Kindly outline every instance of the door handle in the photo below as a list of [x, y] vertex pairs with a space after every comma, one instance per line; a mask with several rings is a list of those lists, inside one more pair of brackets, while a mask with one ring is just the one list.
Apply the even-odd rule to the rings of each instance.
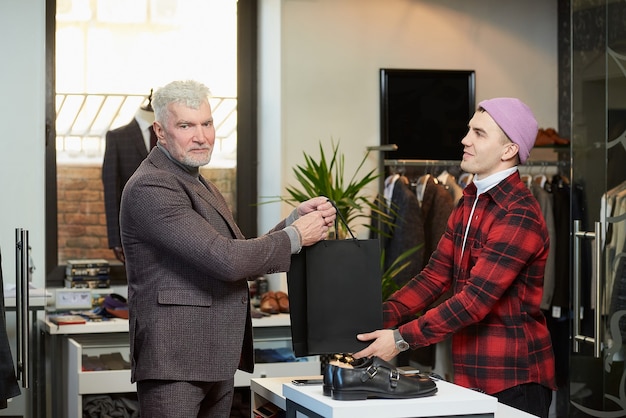
[[16, 232], [16, 317], [17, 339], [17, 370], [18, 380], [21, 380], [23, 388], [28, 389], [30, 385], [30, 340], [29, 317], [29, 274], [30, 267], [28, 250], [29, 246], [29, 231], [17, 227]]
[[[601, 226], [601, 222], [595, 222], [594, 232], [582, 231], [580, 228], [580, 220], [574, 220], [574, 244], [573, 253], [574, 259], [573, 267], [574, 271], [573, 280], [573, 305], [574, 310], [573, 319], [573, 351], [577, 354], [580, 350], [580, 342], [593, 343], [594, 347], [594, 358], [601, 358], [601, 328], [602, 297], [603, 291], [601, 284], [602, 267], [601, 259], [602, 255]], [[595, 250], [595, 283], [596, 289], [595, 300], [594, 327], [594, 335], [590, 337], [582, 335], [581, 326], [581, 311], [582, 307], [581, 298], [581, 256], [582, 246], [581, 244], [584, 239], [595, 239], [594, 252]]]

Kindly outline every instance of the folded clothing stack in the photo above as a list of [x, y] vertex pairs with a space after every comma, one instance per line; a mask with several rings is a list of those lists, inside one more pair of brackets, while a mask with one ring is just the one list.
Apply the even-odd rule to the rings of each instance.
[[266, 349], [255, 349], [255, 363], [265, 363], [288, 362], [304, 362], [309, 361], [305, 358], [301, 358], [295, 357], [294, 351], [289, 348], [270, 348]]
[[91, 371], [114, 370], [119, 370], [130, 369], [130, 363], [124, 359], [121, 353], [117, 352], [118, 353], [102, 354], [98, 356], [91, 356], [84, 354], [82, 356], [82, 371]]

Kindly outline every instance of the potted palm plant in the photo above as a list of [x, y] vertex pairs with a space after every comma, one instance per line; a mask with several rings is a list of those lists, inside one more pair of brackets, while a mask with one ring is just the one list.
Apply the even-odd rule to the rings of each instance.
[[[298, 186], [289, 185], [286, 189], [289, 197], [282, 197], [278, 199], [296, 207], [298, 203], [316, 196], [325, 196], [333, 201], [348, 225], [351, 225], [358, 220], [362, 220], [361, 225], [371, 230], [380, 236], [384, 236], [385, 232], [376, 227], [375, 224], [387, 225], [387, 230], [393, 231], [394, 208], [389, 208], [384, 200], [377, 197], [369, 199], [365, 192], [367, 187], [381, 176], [373, 170], [358, 176], [370, 152], [366, 153], [352, 176], [346, 182], [345, 167], [345, 157], [339, 148], [339, 142], [331, 141], [331, 152], [327, 155], [321, 143], [319, 145], [320, 158], [316, 159], [304, 152], [304, 164], [296, 165], [293, 170], [295, 176], [298, 182]], [[387, 299], [398, 287], [393, 279], [396, 275], [410, 264], [409, 257], [420, 248], [416, 247], [408, 250], [397, 258], [387, 269], [382, 272], [382, 288], [383, 300]], [[340, 238], [346, 238], [347, 231], [342, 223], [338, 223], [338, 230], [334, 232]], [[384, 250], [381, 254], [381, 270], [385, 264], [384, 255]], [[371, 222], [374, 216], [379, 222]]]
[[[345, 169], [345, 155], [339, 151], [339, 143], [331, 142], [331, 153], [327, 156], [321, 143], [319, 145], [320, 156], [318, 160], [303, 152], [305, 164], [297, 165], [293, 170], [295, 176], [298, 181], [298, 186], [290, 186], [286, 188], [289, 197], [280, 199], [294, 206], [310, 197], [322, 195], [333, 201], [348, 225], [353, 224], [358, 218], [369, 222], [371, 214], [388, 218], [387, 214], [381, 209], [379, 199], [370, 199], [364, 194], [365, 188], [380, 177], [373, 169], [360, 177], [358, 176], [368, 156], [369, 152], [364, 156], [356, 170], [347, 182], [346, 180]], [[342, 238], [346, 236], [345, 226], [339, 224], [338, 238]], [[364, 222], [363, 227], [372, 228], [371, 223]]]

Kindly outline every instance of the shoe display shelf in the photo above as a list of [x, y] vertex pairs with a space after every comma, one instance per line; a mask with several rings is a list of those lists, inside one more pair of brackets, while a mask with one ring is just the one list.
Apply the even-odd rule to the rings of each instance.
[[[85, 370], [82, 359], [115, 353], [122, 356], [124, 362], [129, 362], [129, 353], [128, 320], [115, 318], [106, 321], [78, 324], [58, 325], [46, 319], [41, 320], [41, 329], [44, 335], [47, 355], [45, 361], [46, 373], [50, 395], [50, 408], [53, 416], [61, 416], [69, 418], [79, 418], [83, 416], [83, 396], [95, 394], [120, 394], [136, 392], [136, 385], [130, 382], [130, 370]], [[256, 363], [254, 373], [247, 373], [238, 370], [235, 375], [235, 387], [249, 387], [251, 378], [315, 375], [319, 374], [321, 366], [319, 356], [311, 356], [296, 362], [284, 362]], [[252, 319], [255, 349], [280, 349], [291, 348], [290, 314], [278, 314], [265, 317]]]

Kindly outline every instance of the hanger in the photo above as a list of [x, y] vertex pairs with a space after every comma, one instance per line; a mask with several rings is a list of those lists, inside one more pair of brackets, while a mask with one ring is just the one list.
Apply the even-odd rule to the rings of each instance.
[[533, 181], [537, 184], [543, 189], [546, 185], [547, 180], [548, 182], [548, 178], [546, 175], [546, 167], [545, 165], [541, 167], [541, 170], [539, 174], [535, 174], [534, 178], [533, 176]]
[[547, 176], [543, 173], [541, 173], [534, 176], [533, 181], [534, 183], [539, 185], [542, 188], [544, 188], [547, 181]]
[[425, 174], [421, 176], [420, 176], [417, 181], [415, 187], [417, 199], [419, 204], [421, 205], [427, 184], [431, 177], [432, 177], [431, 174]]
[[470, 173], [463, 172], [459, 177], [458, 182], [461, 187], [464, 188], [469, 184], [471, 183], [473, 179], [473, 175]]
[[445, 168], [437, 177], [438, 180], [443, 184], [447, 184], [448, 179], [452, 176], [451, 175]]
[[141, 107], [142, 110], [147, 111], [153, 112], [153, 109], [151, 104], [153, 92], [153, 88], [151, 88], [150, 93], [148, 97], [148, 103], [142, 106]]

